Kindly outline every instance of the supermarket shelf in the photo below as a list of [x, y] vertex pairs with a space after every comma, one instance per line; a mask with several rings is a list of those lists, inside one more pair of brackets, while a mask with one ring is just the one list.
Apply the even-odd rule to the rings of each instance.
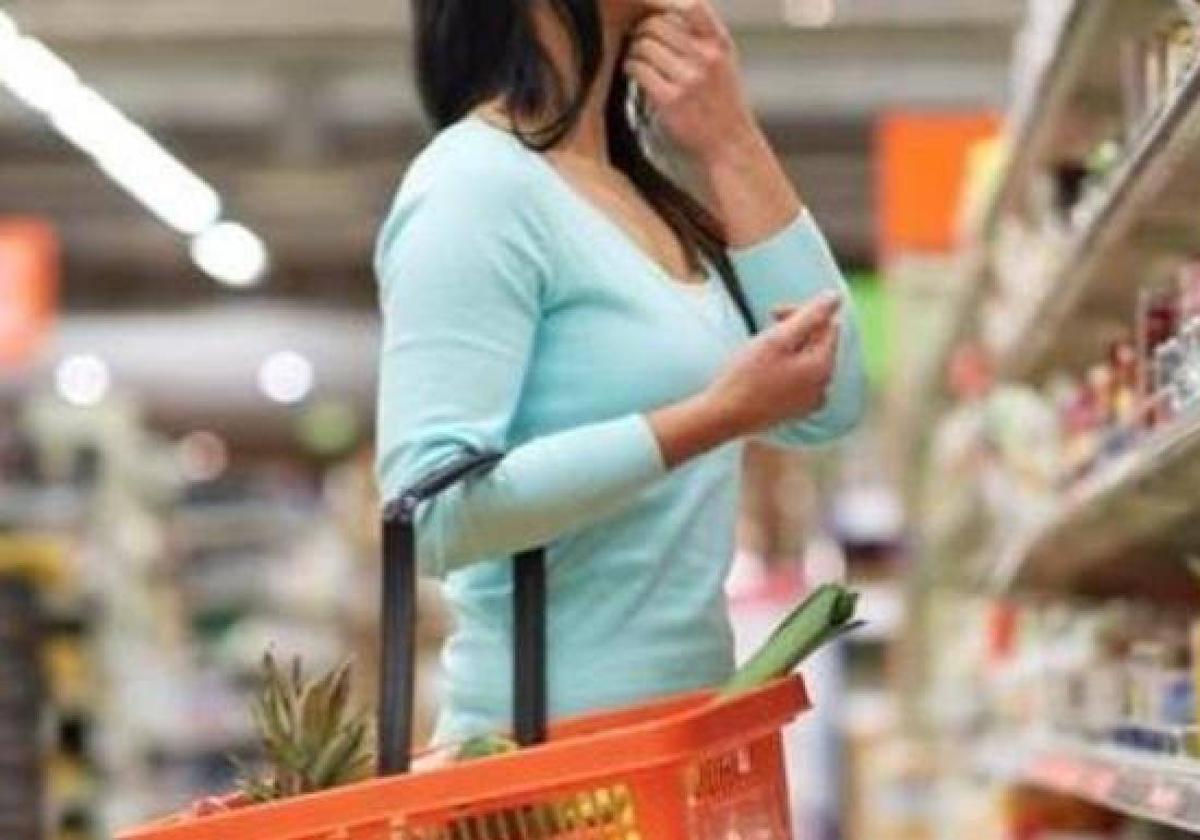
[[1193, 832], [1200, 831], [1200, 762], [1133, 753], [1117, 749], [1070, 745], [1050, 748], [1037, 752], [1021, 771], [1020, 778], [1026, 783], [1084, 799], [1114, 811], [1159, 824]]
[[1057, 44], [1029, 95], [1017, 104], [1010, 119], [1008, 155], [991, 199], [980, 215], [976, 240], [991, 241], [1004, 212], [1013, 205], [1039, 164], [1050, 152], [1073, 95], [1087, 77], [1091, 61], [1102, 44], [1101, 34], [1112, 27], [1115, 12], [1123, 5], [1119, 0], [1076, 0], [1064, 15], [1057, 37]]
[[930, 584], [934, 582], [973, 586], [979, 583], [977, 557], [985, 552], [993, 537], [990, 519], [982, 499], [976, 493], [960, 492], [945, 495], [924, 524], [925, 549], [922, 553], [926, 560], [919, 569], [924, 582]]
[[18, 525], [27, 530], [34, 528], [56, 530], [69, 528], [79, 523], [87, 513], [93, 495], [89, 490], [69, 485], [48, 486], [10, 485], [0, 490], [0, 524]]
[[933, 337], [934, 347], [927, 355], [917, 376], [911, 399], [912, 403], [920, 407], [921, 421], [925, 420], [946, 402], [947, 369], [955, 348], [971, 334], [975, 325], [974, 315], [979, 309], [987, 287], [985, 275], [987, 268], [985, 252], [981, 247], [971, 247], [962, 252], [955, 274], [957, 280], [952, 289], [947, 306], [945, 328]]
[[866, 623], [848, 637], [851, 643], [883, 643], [895, 640], [901, 633], [905, 619], [906, 606], [902, 590], [895, 584], [872, 583], [863, 585], [855, 584], [854, 588], [860, 595], [857, 618]]
[[[1046, 276], [1031, 285], [1045, 290], [1001, 359], [1001, 371], [1009, 379], [1033, 379], [1045, 373], [1053, 364], [1101, 358], [1106, 332], [1089, 328], [1088, 315], [1093, 321], [1110, 313], [1119, 313], [1118, 320], [1126, 321], [1133, 308], [1137, 287], [1114, 258], [1120, 249], [1135, 246], [1134, 236], [1147, 218], [1169, 207], [1193, 208], [1195, 185], [1191, 177], [1180, 177], [1180, 172], [1200, 167], [1200, 64], [1194, 67], [1161, 113], [1150, 123], [1120, 169], [1112, 175], [1109, 188], [1086, 222], [1080, 225], [1060, 264], [1050, 268]], [[1188, 219], [1177, 225], [1195, 244], [1200, 238], [1195, 226]]]
[[287, 542], [303, 533], [304, 525], [309, 522], [308, 511], [283, 502], [248, 501], [194, 504], [181, 507], [173, 516], [171, 522], [174, 535], [191, 548], [215, 548]]
[[1194, 490], [1200, 477], [1200, 411], [1155, 434], [1129, 453], [1103, 467], [1074, 491], [1043, 525], [1002, 554], [993, 579], [997, 587], [1065, 591], [1102, 595], [1136, 591], [1167, 600], [1194, 600], [1198, 594], [1197, 582], [1183, 561], [1200, 528], [1196, 515], [1200, 508], [1200, 498]]

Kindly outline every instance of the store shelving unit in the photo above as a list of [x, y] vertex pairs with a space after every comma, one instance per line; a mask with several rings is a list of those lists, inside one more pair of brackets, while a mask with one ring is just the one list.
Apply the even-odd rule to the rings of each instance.
[[1200, 530], [1195, 520], [1200, 508], [1200, 497], [1194, 492], [1200, 477], [1200, 415], [1180, 419], [1116, 461], [1111, 462], [1080, 484], [1042, 525], [1013, 543], [995, 567], [993, 582], [1001, 589], [1020, 588], [1104, 596], [1134, 593], [1157, 599], [1194, 601], [1200, 592], [1200, 585], [1183, 560], [1188, 545], [1196, 545]]
[[925, 426], [928, 419], [944, 406], [948, 397], [946, 370], [955, 348], [973, 332], [975, 315], [981, 303], [986, 284], [980, 280], [987, 267], [984, 249], [972, 246], [958, 256], [951, 272], [954, 282], [950, 284], [944, 317], [939, 329], [928, 337], [933, 346], [922, 357], [913, 376], [913, 386], [906, 390], [903, 410], [909, 417], [909, 422], [918, 428]]
[[1118, 331], [1126, 324], [1135, 302], [1137, 283], [1130, 283], [1125, 266], [1115, 255], [1120, 251], [1139, 252], [1139, 238], [1163, 241], [1168, 251], [1173, 248], [1172, 234], [1178, 229], [1195, 234], [1194, 199], [1197, 193], [1196, 179], [1200, 174], [1200, 68], [1198, 64], [1149, 126], [1111, 179], [1107, 191], [1088, 216], [1075, 229], [1060, 264], [1047, 267], [1047, 276], [1031, 284], [1043, 292], [1011, 343], [1002, 353], [1001, 370], [1008, 379], [1037, 378], [1057, 362], [1076, 368], [1079, 362], [1098, 358], [1113, 330], [1103, 329], [1103, 322], [1115, 320]]
[[[1194, 691], [1199, 684], [1188, 676], [1200, 653], [1200, 624], [1193, 624], [1200, 588], [1200, 408], [1144, 426], [1128, 420], [1145, 394], [1115, 375], [1122, 342], [1150, 340], [1137, 317], [1144, 293], [1178, 283], [1200, 251], [1200, 33], [1187, 37], [1176, 11], [1200, 29], [1200, 5], [1192, 0], [1078, 0], [1064, 4], [1057, 29], [1042, 28], [1007, 123], [1007, 154], [986, 203], [975, 214], [960, 261], [964, 287], [951, 304], [962, 324], [976, 327], [995, 353], [1000, 378], [1041, 410], [990, 417], [1002, 433], [1046, 427], [1067, 428], [1062, 468], [1082, 477], [1059, 490], [1040, 463], [1000, 452], [974, 474], [981, 488], [963, 484], [942, 493], [924, 523], [924, 561], [918, 595], [932, 610], [925, 723], [938, 737], [939, 760], [947, 776], [973, 772], [995, 786], [1021, 785], [1069, 795], [1139, 820], [1200, 835], [1200, 758], [1166, 755], [1132, 720], [1153, 728], [1194, 722], [1192, 697], [1170, 706], [1164, 673]], [[1138, 347], [1140, 388], [1162, 386]], [[1096, 742], [1068, 740], [1085, 719]], [[930, 698], [962, 702], [956, 714], [943, 714]], [[985, 447], [996, 442], [981, 422], [978, 437]], [[1083, 385], [1054, 388], [1057, 373]], [[984, 769], [983, 754], [1003, 766]]]
[[1159, 758], [1149, 759], [1122, 751], [1081, 745], [1060, 745], [1034, 751], [1023, 764], [1019, 777], [1021, 781], [1078, 797], [1126, 815], [1191, 832], [1200, 832], [1200, 769], [1194, 761]]
[[[1075, 0], [1059, 21], [1054, 45], [1034, 74], [1036, 81], [1027, 88], [1028, 93], [1019, 97], [1011, 113], [1007, 133], [1010, 138], [1007, 155], [992, 195], [979, 215], [978, 229], [974, 232], [973, 239], [987, 241], [994, 237], [1001, 216], [1017, 202], [1032, 173], [1054, 143], [1056, 130], [1060, 125], [1071, 98], [1085, 80], [1095, 55], [1094, 45], [1120, 8], [1121, 0]], [[978, 280], [980, 274], [970, 275]]]
[[[1125, 327], [1138, 283], [1129, 281], [1129, 263], [1112, 259], [1117, 251], [1162, 250], [1163, 243], [1185, 239], [1196, 230], [1188, 213], [1197, 196], [1195, 185], [1200, 174], [1200, 73], [1193, 72], [1168, 105], [1149, 119], [1102, 196], [1067, 232], [1069, 243], [1060, 259], [1021, 279], [1023, 288], [1038, 299], [1021, 317], [1016, 330], [996, 349], [1005, 378], [1037, 380], [1053, 365], [1080, 366], [1101, 354], [1106, 342]], [[1159, 0], [1074, 0], [1061, 15], [1052, 44], [1025, 74], [1030, 78], [1018, 92], [1007, 123], [1006, 155], [986, 202], [973, 213], [974, 221], [968, 228], [961, 271], [963, 290], [955, 304], [956, 322], [972, 328], [995, 280], [993, 251], [1006, 219], [1023, 217], [1040, 171], [1060, 159], [1075, 157], [1091, 139], [1113, 123], [1122, 85], [1118, 41], [1163, 9]]]

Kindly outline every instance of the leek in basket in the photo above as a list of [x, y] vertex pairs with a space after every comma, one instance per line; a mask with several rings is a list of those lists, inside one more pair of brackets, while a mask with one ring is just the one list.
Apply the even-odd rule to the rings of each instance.
[[857, 605], [858, 595], [836, 584], [826, 584], [819, 587], [781, 623], [763, 646], [720, 690], [719, 697], [725, 699], [759, 688], [774, 680], [788, 675], [816, 650], [832, 640], [861, 626], [862, 622], [853, 621]]

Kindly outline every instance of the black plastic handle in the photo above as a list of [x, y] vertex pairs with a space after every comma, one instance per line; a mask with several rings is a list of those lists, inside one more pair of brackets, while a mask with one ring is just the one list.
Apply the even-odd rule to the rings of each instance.
[[[410, 767], [416, 694], [417, 600], [418, 581], [415, 517], [420, 504], [468, 478], [490, 471], [505, 457], [497, 453], [471, 453], [428, 476], [404, 492], [385, 508], [383, 527], [382, 647], [378, 734], [378, 773], [382, 776], [408, 772]], [[514, 733], [519, 744], [530, 745], [545, 741], [547, 716], [545, 651], [546, 647], [546, 587], [545, 548], [537, 548], [518, 555], [514, 562]]]

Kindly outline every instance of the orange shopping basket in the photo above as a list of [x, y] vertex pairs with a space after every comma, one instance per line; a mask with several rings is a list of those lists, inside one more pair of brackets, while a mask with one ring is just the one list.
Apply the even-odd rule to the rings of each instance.
[[583, 716], [546, 728], [544, 655], [545, 571], [543, 550], [528, 552], [514, 563], [515, 734], [526, 747], [519, 751], [419, 773], [408, 774], [414, 675], [416, 572], [413, 521], [417, 505], [455, 483], [494, 466], [500, 455], [475, 455], [427, 479], [388, 508], [384, 530], [384, 668], [379, 725], [380, 778], [328, 791], [195, 819], [172, 819], [127, 831], [121, 840], [552, 840], [791, 840], [790, 815], [780, 730], [809, 706], [804, 683], [798, 675], [731, 699], [717, 700], [711, 691], [680, 695], [625, 710]]

